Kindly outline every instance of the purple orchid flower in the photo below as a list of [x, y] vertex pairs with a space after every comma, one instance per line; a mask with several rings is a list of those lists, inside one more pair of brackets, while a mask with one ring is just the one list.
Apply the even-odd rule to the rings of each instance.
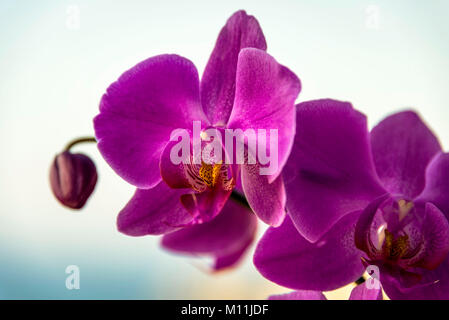
[[449, 154], [443, 153], [437, 139], [421, 120], [417, 114], [411, 111], [401, 112], [388, 117], [368, 132], [365, 116], [352, 108], [351, 104], [332, 100], [319, 100], [299, 104], [297, 108], [297, 131], [291, 155], [284, 169], [288, 216], [280, 228], [269, 228], [259, 243], [254, 256], [254, 262], [259, 271], [267, 278], [279, 284], [293, 289], [326, 291], [335, 289], [354, 281], [362, 275], [367, 265], [377, 266], [382, 287], [391, 299], [449, 299], [449, 289]]
[[[293, 143], [295, 128], [295, 109], [294, 102], [301, 88], [299, 79], [289, 70], [279, 64], [266, 52], [266, 41], [257, 20], [243, 11], [238, 11], [231, 16], [221, 31], [201, 80], [192, 62], [180, 56], [165, 54], [149, 58], [122, 74], [120, 78], [108, 88], [100, 103], [100, 113], [94, 120], [95, 133], [101, 154], [118, 175], [138, 188], [131, 200], [119, 214], [117, 223], [119, 231], [131, 236], [156, 235], [174, 232], [164, 237], [163, 246], [172, 250], [193, 253], [210, 253], [216, 258], [216, 268], [230, 264], [242, 254], [254, 235], [256, 222], [249, 209], [227, 201], [234, 189], [242, 189], [251, 208], [261, 220], [273, 226], [280, 225], [285, 217], [285, 191], [280, 171], [286, 162]], [[182, 163], [174, 166], [169, 154], [176, 142], [169, 139], [176, 129], [186, 129], [192, 139], [192, 123], [201, 121], [201, 129], [278, 129], [279, 170], [270, 176], [259, 175], [254, 169], [261, 164], [230, 165], [223, 163], [206, 164]]]
[[[326, 296], [320, 291], [306, 290], [297, 290], [289, 293], [269, 296], [267, 300], [327, 300]], [[353, 288], [350, 295], [349, 300], [383, 300], [382, 290], [380, 286], [376, 288], [370, 288], [364, 283], [358, 285]]]

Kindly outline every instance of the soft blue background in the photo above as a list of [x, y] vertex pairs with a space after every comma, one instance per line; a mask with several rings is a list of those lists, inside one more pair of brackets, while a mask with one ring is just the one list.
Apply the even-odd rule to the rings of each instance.
[[[96, 161], [100, 177], [97, 189], [83, 212], [73, 212], [63, 208], [53, 199], [48, 186], [48, 168], [53, 156], [73, 137], [92, 134], [92, 120], [102, 93], [123, 71], [149, 56], [164, 53], [177, 53], [191, 59], [202, 72], [219, 30], [234, 11], [243, 8], [257, 17], [264, 31], [271, 54], [298, 74], [304, 86], [298, 101], [328, 97], [350, 101], [367, 115], [371, 126], [394, 110], [415, 108], [438, 134], [444, 146], [449, 147], [449, 59], [449, 1], [323, 1], [278, 0], [274, 1], [36, 1], [0, 0], [0, 131], [0, 298], [63, 298], [265, 298], [268, 294], [289, 291], [268, 282], [255, 271], [249, 255], [240, 269], [212, 276], [202, 271], [205, 261], [195, 261], [171, 255], [159, 249], [157, 237], [132, 238], [121, 235], [115, 229], [115, 216], [131, 195], [134, 189], [118, 178], [102, 160], [94, 146], [81, 146], [76, 149], [90, 154]], [[65, 287], [65, 267], [73, 263], [81, 268], [81, 289], [69, 291]], [[68, 5], [77, 5], [80, 11], [79, 30], [67, 28]], [[378, 26], [372, 25], [373, 9], [378, 12]], [[333, 295], [338, 298], [347, 298], [347, 290]]]

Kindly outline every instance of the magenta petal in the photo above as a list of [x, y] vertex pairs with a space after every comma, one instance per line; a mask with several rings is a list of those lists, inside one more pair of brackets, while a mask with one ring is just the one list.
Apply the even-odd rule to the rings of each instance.
[[175, 165], [170, 158], [170, 153], [174, 145], [178, 144], [178, 141], [169, 141], [162, 152], [160, 160], [160, 173], [163, 181], [169, 186], [176, 189], [181, 188], [191, 188], [191, 185], [187, 177], [186, 177], [184, 164], [182, 163]]
[[210, 57], [201, 81], [201, 96], [203, 105], [205, 112], [212, 124], [226, 124], [230, 115], [234, 101], [236, 74], [238, 55], [242, 48], [251, 47], [266, 50], [266, 42], [262, 31], [256, 19], [252, 16], [247, 15], [245, 11], [238, 11], [231, 16], [219, 34], [215, 47]]
[[232, 200], [228, 200], [221, 213], [214, 219], [206, 223], [190, 226], [178, 231], [165, 235], [162, 240], [163, 247], [172, 251], [193, 255], [203, 255], [215, 257], [215, 262], [214, 269], [220, 269], [231, 265], [238, 261], [254, 238], [257, 226], [257, 219], [248, 208]]
[[327, 300], [323, 293], [320, 291], [298, 290], [299, 291], [294, 291], [289, 293], [276, 295], [272, 295], [268, 297], [268, 300]]
[[188, 60], [176, 55], [160, 55], [143, 61], [121, 75], [119, 79], [108, 88], [100, 103], [100, 113], [94, 120], [95, 135], [98, 141], [98, 148], [107, 162], [123, 179], [140, 188], [151, 188], [160, 182], [159, 165], [160, 154], [168, 141], [173, 130], [179, 128], [191, 128], [193, 120], [201, 120], [207, 122], [200, 103], [198, 74], [194, 65]]
[[425, 202], [430, 202], [436, 205], [445, 215], [448, 220], [449, 218], [449, 153], [443, 153], [441, 152], [434, 157], [428, 166], [426, 172], [426, 186], [422, 193], [418, 196], [417, 200]]
[[366, 119], [364, 115], [353, 109], [350, 103], [331, 100], [316, 100], [299, 104], [297, 110], [297, 127], [294, 145], [289, 159], [283, 173], [287, 196], [287, 210], [299, 232], [310, 241], [315, 242], [343, 216], [350, 212], [363, 209], [373, 199], [380, 195], [385, 193], [376, 174], [371, 154]]
[[176, 230], [181, 226], [185, 225], [191, 222], [193, 218], [181, 203], [180, 198], [185, 191], [181, 190], [170, 189], [164, 182], [160, 182], [158, 185], [151, 189], [137, 189], [133, 197], [121, 211], [118, 216], [117, 221], [118, 230], [123, 233], [130, 236], [157, 235], [162, 234]]
[[286, 215], [285, 207], [286, 197], [282, 176], [280, 176], [270, 184], [268, 180], [268, 176], [259, 174], [259, 166], [255, 165], [242, 165], [242, 184], [244, 193], [251, 208], [258, 217], [264, 222], [272, 226], [276, 227], [282, 224]]
[[295, 108], [294, 103], [301, 89], [300, 81], [290, 70], [276, 62], [273, 57], [261, 50], [255, 49], [243, 49], [240, 53], [237, 69], [236, 92], [234, 106], [229, 120], [228, 127], [234, 129], [253, 129], [257, 132], [261, 129], [266, 130], [267, 154], [271, 154], [269, 146], [270, 136], [270, 129], [277, 130], [278, 138], [278, 166], [270, 176], [270, 183], [278, 176], [288, 157], [292, 146], [295, 132]]
[[390, 193], [404, 195], [410, 198], [414, 198], [423, 190], [425, 182], [425, 170], [432, 157], [441, 150], [438, 140], [422, 121], [417, 114], [411, 111], [406, 111], [389, 116], [372, 129], [371, 136], [372, 151], [377, 172], [385, 187]]
[[254, 264], [261, 274], [268, 279], [282, 286], [294, 289], [327, 291], [336, 289], [356, 280], [363, 274], [364, 269], [360, 258], [365, 254], [354, 247], [354, 227], [360, 212], [354, 212], [345, 216], [333, 226], [330, 231], [315, 243], [310, 243], [298, 233], [290, 218], [286, 217], [283, 224], [277, 228], [269, 228], [259, 242], [254, 255]]
[[386, 194], [382, 196], [375, 199], [364, 208], [357, 222], [355, 232], [355, 243], [356, 247], [365, 252], [370, 252], [374, 253], [375, 249], [372, 243], [371, 236], [371, 230], [376, 213], [379, 208], [386, 200], [390, 198], [390, 194]]
[[380, 285], [379, 288], [370, 288], [368, 287], [366, 282], [356, 286], [351, 292], [349, 299], [350, 300], [383, 300], [382, 289]]

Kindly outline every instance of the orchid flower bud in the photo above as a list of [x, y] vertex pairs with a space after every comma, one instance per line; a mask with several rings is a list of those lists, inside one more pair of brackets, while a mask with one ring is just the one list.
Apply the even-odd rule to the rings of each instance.
[[50, 169], [50, 183], [52, 191], [56, 198], [65, 206], [74, 209], [81, 209], [85, 204], [95, 187], [97, 180], [97, 176], [96, 167], [93, 161], [85, 155], [79, 153], [75, 154], [68, 151], [64, 151], [56, 156]]

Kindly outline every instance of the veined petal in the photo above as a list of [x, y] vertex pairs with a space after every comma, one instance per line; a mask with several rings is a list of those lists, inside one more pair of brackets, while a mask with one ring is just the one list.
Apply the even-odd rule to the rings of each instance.
[[167, 249], [176, 252], [193, 255], [203, 255], [215, 257], [215, 262], [214, 269], [218, 270], [232, 265], [240, 259], [254, 238], [257, 226], [257, 219], [250, 209], [230, 199], [226, 204], [221, 213], [214, 219], [208, 222], [187, 227], [175, 232], [165, 235], [162, 240], [162, 246]]
[[[295, 74], [285, 67], [277, 63], [275, 59], [262, 50], [246, 48], [240, 52], [237, 68], [236, 92], [234, 105], [227, 128], [244, 130], [253, 129], [257, 135], [261, 129], [265, 130], [267, 146], [265, 151], [268, 156], [276, 155], [278, 164], [269, 178], [269, 182], [275, 181], [288, 158], [293, 142], [295, 131], [295, 108], [294, 103], [301, 89], [301, 84]], [[275, 139], [277, 133], [278, 142], [272, 151], [270, 147], [270, 139]]]
[[117, 221], [117, 226], [119, 231], [127, 235], [134, 236], [155, 235], [164, 234], [176, 230], [180, 227], [191, 223], [194, 217], [185, 209], [181, 202], [180, 198], [185, 191], [181, 190], [170, 189], [164, 182], [160, 182], [158, 185], [150, 189], [137, 189], [133, 197], [121, 211], [118, 216]]
[[203, 105], [205, 112], [212, 124], [226, 124], [230, 115], [234, 101], [237, 63], [240, 50], [244, 48], [251, 47], [266, 50], [266, 42], [262, 31], [256, 19], [252, 16], [247, 15], [245, 11], [238, 11], [230, 17], [220, 33], [201, 80], [201, 96]]
[[376, 248], [371, 239], [373, 222], [375, 218], [377, 211], [382, 204], [390, 198], [389, 193], [375, 199], [366, 206], [363, 210], [357, 222], [355, 232], [355, 244], [357, 248], [365, 252], [374, 254]]
[[324, 235], [332, 226], [338, 220], [347, 213], [362, 209], [376, 197], [385, 193], [376, 174], [371, 154], [366, 119], [364, 115], [353, 109], [350, 103], [342, 102], [328, 99], [305, 102], [298, 105], [297, 112], [297, 127], [294, 145], [289, 159], [283, 173], [287, 196], [287, 210], [299, 232], [308, 240], [314, 242]]
[[[186, 171], [185, 164], [181, 163], [175, 165], [171, 158], [171, 151], [174, 146], [180, 142], [174, 141], [169, 141], [166, 145], [164, 149], [161, 153], [160, 162], [160, 173], [163, 180], [166, 184], [172, 188], [178, 189], [181, 188], [191, 188], [191, 183], [186, 175]], [[189, 142], [189, 153], [190, 151], [190, 140]]]
[[360, 258], [365, 255], [354, 246], [354, 228], [360, 212], [354, 212], [345, 216], [339, 221], [316, 243], [311, 243], [299, 234], [288, 215], [280, 227], [276, 228], [270, 227], [259, 242], [254, 255], [254, 264], [261, 274], [268, 279], [282, 286], [294, 289], [327, 291], [336, 289], [356, 280], [363, 274], [364, 268]]
[[376, 170], [385, 188], [392, 194], [400, 194], [412, 198], [416, 197], [423, 189], [425, 184], [425, 170], [430, 161], [441, 149], [440, 145], [437, 139], [422, 121], [417, 114], [411, 111], [405, 111], [393, 115], [386, 118], [373, 128], [370, 135], [371, 139], [372, 151]]
[[198, 74], [194, 65], [188, 60], [176, 55], [160, 55], [148, 59], [138, 64], [120, 76], [118, 80], [111, 85], [103, 96], [100, 105], [100, 113], [94, 120], [95, 135], [98, 141], [98, 147], [101, 153], [110, 166], [126, 181], [140, 188], [150, 188], [160, 183], [159, 164], [160, 155], [168, 141], [173, 130], [179, 128], [191, 128], [193, 120], [207, 121], [200, 103]]

